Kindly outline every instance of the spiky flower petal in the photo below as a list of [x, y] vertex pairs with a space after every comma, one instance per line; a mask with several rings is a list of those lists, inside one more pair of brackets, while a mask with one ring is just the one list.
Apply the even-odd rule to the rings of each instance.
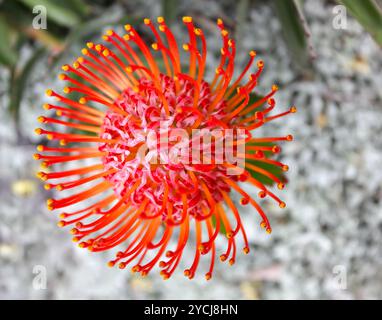
[[[285, 204], [251, 173], [257, 173], [276, 183], [279, 189], [284, 189], [284, 181], [257, 163], [263, 163], [287, 171], [289, 167], [269, 157], [280, 152], [279, 141], [291, 141], [293, 136], [261, 138], [252, 136], [251, 131], [271, 121], [296, 111], [295, 107], [278, 115], [269, 115], [276, 105], [273, 96], [278, 88], [274, 85], [266, 96], [254, 102], [250, 96], [264, 67], [263, 61], [259, 60], [254, 73], [249, 73], [257, 54], [251, 50], [248, 62], [242, 73], [233, 81], [236, 46], [221, 20], [217, 21], [223, 43], [219, 62], [214, 78], [208, 82], [204, 76], [207, 52], [206, 40], [202, 30], [196, 27], [191, 17], [183, 17], [190, 41], [181, 46], [188, 57], [187, 68], [181, 64], [181, 50], [163, 18], [159, 17], [156, 24], [145, 18], [144, 22], [156, 41], [149, 46], [131, 24], [124, 27], [127, 33], [121, 36], [110, 29], [104, 36], [105, 44], [88, 43], [81, 56], [71, 65], [63, 65], [59, 78], [68, 83], [63, 95], [48, 89], [46, 94], [57, 101], [44, 105], [44, 109], [53, 111], [56, 115], [38, 117], [39, 122], [50, 125], [52, 129], [37, 128], [35, 132], [53, 141], [47, 145], [39, 145], [35, 159], [42, 160], [42, 167], [54, 166], [56, 171], [39, 172], [38, 177], [48, 182], [44, 188], [67, 192], [66, 196], [46, 201], [49, 209], [64, 209], [59, 226], [72, 226], [71, 232], [79, 246], [97, 252], [124, 245], [108, 266], [118, 265], [122, 269], [131, 263], [133, 271], [146, 276], [156, 264], [162, 269], [161, 274], [166, 280], [171, 276], [180, 262], [186, 245], [195, 246], [194, 262], [184, 273], [189, 279], [194, 277], [201, 255], [210, 255], [210, 267], [205, 276], [208, 281], [212, 276], [216, 254], [215, 241], [222, 229], [226, 232], [227, 250], [220, 255], [220, 260], [235, 263], [238, 234], [243, 238], [243, 253], [249, 253], [247, 237], [237, 207], [230, 196], [230, 191], [241, 194], [241, 205], [251, 204], [261, 216], [261, 226], [270, 234], [270, 223], [257, 201], [241, 188], [240, 183], [246, 181], [259, 189], [258, 198], [271, 197], [283, 208]], [[89, 162], [86, 166], [61, 171], [59, 164], [73, 161], [78, 163]], [[172, 243], [171, 238], [177, 238], [176, 245]]]

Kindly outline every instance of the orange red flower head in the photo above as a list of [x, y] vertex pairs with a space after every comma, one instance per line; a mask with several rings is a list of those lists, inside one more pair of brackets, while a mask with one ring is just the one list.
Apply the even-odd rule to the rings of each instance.
[[[211, 82], [205, 79], [207, 47], [204, 32], [195, 26], [192, 17], [182, 18], [188, 32], [188, 41], [180, 46], [163, 18], [159, 17], [156, 24], [149, 19], [143, 19], [154, 41], [148, 44], [131, 24], [125, 26], [126, 33], [122, 36], [111, 30], [107, 31], [102, 44], [88, 43], [81, 56], [71, 65], [63, 65], [59, 78], [67, 83], [62, 94], [48, 89], [46, 94], [56, 100], [43, 106], [53, 114], [39, 117], [39, 121], [51, 129], [38, 128], [35, 133], [46, 136], [48, 145], [39, 145], [35, 159], [42, 160], [42, 166], [50, 170], [38, 173], [38, 177], [47, 182], [45, 189], [54, 188], [65, 195], [47, 201], [48, 209], [61, 209], [59, 226], [71, 226], [74, 241], [94, 252], [107, 250], [116, 247], [121, 248], [108, 266], [118, 265], [122, 269], [130, 265], [134, 271], [146, 276], [157, 264], [165, 280], [171, 276], [179, 264], [186, 245], [194, 248], [194, 262], [183, 272], [187, 277], [194, 278], [201, 256], [209, 256], [210, 266], [205, 275], [206, 279], [212, 278], [216, 256], [215, 241], [224, 231], [227, 243], [226, 251], [220, 254], [220, 260], [234, 264], [238, 243], [242, 244], [243, 253], [249, 253], [249, 246], [238, 208], [230, 196], [231, 191], [241, 195], [240, 205], [252, 205], [261, 216], [260, 224], [269, 234], [271, 230], [269, 221], [258, 203], [258, 199], [269, 197], [274, 199], [282, 209], [286, 205], [251, 173], [260, 174], [276, 183], [279, 189], [283, 189], [285, 181], [256, 163], [264, 163], [286, 171], [289, 167], [269, 157], [280, 152], [277, 142], [293, 140], [291, 135], [280, 137], [254, 137], [251, 131], [271, 121], [296, 111], [295, 107], [276, 115], [270, 115], [276, 104], [273, 96], [277, 90], [275, 84], [267, 95], [253, 102], [251, 94], [265, 65], [260, 59], [254, 66], [256, 52], [250, 51], [246, 68], [233, 80], [236, 46], [221, 20], [217, 21], [222, 41], [219, 64]], [[258, 188], [258, 196], [252, 197], [239, 186], [244, 181]], [[61, 164], [70, 162], [78, 163], [72, 167], [62, 169]], [[187, 59], [181, 63], [181, 56]]]

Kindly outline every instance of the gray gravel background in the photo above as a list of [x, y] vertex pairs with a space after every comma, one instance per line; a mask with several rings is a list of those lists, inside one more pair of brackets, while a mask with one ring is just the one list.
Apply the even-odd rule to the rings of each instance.
[[[315, 78], [298, 78], [281, 37], [278, 21], [268, 5], [259, 3], [250, 10], [248, 23], [244, 25], [237, 40], [245, 51], [255, 48], [267, 64], [260, 82], [260, 88], [267, 90], [275, 81], [282, 87], [276, 98], [280, 109], [296, 104], [300, 112], [265, 128], [262, 133], [293, 134], [296, 140], [283, 147], [283, 160], [292, 167], [288, 175], [290, 182], [285, 190], [278, 193], [287, 202], [287, 208], [282, 210], [272, 203], [264, 203], [274, 230], [271, 237], [260, 230], [257, 217], [248, 209], [242, 210], [252, 248], [251, 254], [247, 256], [240, 255], [233, 267], [218, 262], [214, 279], [206, 283], [202, 272], [191, 282], [178, 271], [170, 281], [163, 281], [156, 272], [143, 279], [126, 271], [105, 267], [108, 254], [93, 254], [77, 248], [71, 241], [68, 232], [56, 227], [57, 216], [45, 210], [46, 193], [34, 176], [39, 167], [31, 158], [35, 147], [25, 139], [17, 140], [14, 127], [5, 110], [8, 97], [2, 92], [0, 98], [0, 298], [5, 299], [180, 299], [382, 299], [382, 209], [381, 205], [382, 189], [382, 67], [381, 50], [349, 15], [347, 30], [335, 30], [332, 26], [332, 5], [324, 1], [306, 0], [304, 8], [312, 33], [312, 42], [317, 54]], [[22, 103], [21, 129], [24, 136], [35, 140], [33, 133], [45, 89], [56, 85], [42, 63], [31, 82]], [[230, 17], [229, 1], [200, 1], [182, 1], [182, 11], [191, 13], [203, 11], [204, 15]], [[135, 1], [136, 9], [150, 17], [160, 15], [160, 8], [156, 1]], [[35, 265], [45, 266], [47, 273], [47, 285], [45, 290], [38, 290], [33, 287]], [[218, 49], [220, 45], [216, 34], [208, 38], [210, 50]], [[4, 88], [9, 76], [5, 70], [0, 70], [0, 87]], [[192, 254], [185, 254], [184, 267], [192, 258]], [[209, 65], [217, 64], [211, 55]], [[24, 56], [30, 55], [31, 49], [25, 49]]]

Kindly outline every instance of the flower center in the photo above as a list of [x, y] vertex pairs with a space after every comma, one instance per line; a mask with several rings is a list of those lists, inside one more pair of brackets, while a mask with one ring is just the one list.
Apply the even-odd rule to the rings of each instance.
[[[212, 202], [218, 202], [223, 199], [219, 190], [229, 191], [229, 187], [219, 177], [226, 174], [226, 170], [211, 160], [217, 155], [216, 143], [225, 139], [224, 134], [213, 137], [207, 144], [202, 140], [218, 127], [219, 122], [226, 114], [224, 110], [226, 104], [224, 100], [218, 103], [212, 113], [207, 112], [213, 98], [208, 82], [202, 81], [199, 92], [195, 92], [195, 86], [191, 80], [179, 79], [178, 86], [172, 78], [161, 75], [160, 92], [151, 80], [141, 79], [136, 89], [127, 88], [116, 103], [123, 112], [110, 110], [106, 114], [102, 128], [101, 138], [117, 140], [117, 142], [100, 144], [99, 149], [108, 153], [103, 158], [104, 169], [118, 169], [107, 177], [117, 195], [136, 207], [145, 206], [144, 212], [150, 212], [150, 215], [162, 214], [164, 219], [170, 214], [175, 221], [181, 219], [184, 214], [184, 202], [187, 201], [187, 213], [193, 215], [203, 215], [204, 208], [209, 208]], [[201, 158], [195, 157], [198, 153], [204, 154], [207, 147], [211, 154]], [[207, 199], [204, 191], [207, 186], [212, 199]], [[165, 111], [163, 99], [168, 103], [169, 116]]]

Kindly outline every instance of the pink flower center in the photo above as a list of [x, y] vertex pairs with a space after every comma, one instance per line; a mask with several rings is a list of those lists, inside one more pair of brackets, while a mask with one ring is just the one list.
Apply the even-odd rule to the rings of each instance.
[[[101, 139], [118, 139], [116, 143], [99, 145], [99, 149], [108, 153], [103, 158], [104, 170], [118, 169], [113, 173], [105, 177], [111, 183], [116, 194], [120, 197], [126, 196], [126, 201], [138, 209], [145, 200], [147, 204], [144, 211], [151, 215], [161, 214], [164, 220], [170, 212], [175, 221], [181, 219], [184, 208], [181, 195], [187, 194], [187, 213], [193, 215], [201, 215], [204, 208], [210, 207], [203, 191], [203, 184], [208, 187], [214, 202], [219, 202], [223, 199], [219, 190], [229, 192], [230, 188], [222, 179], [217, 178], [226, 175], [226, 168], [211, 163], [195, 163], [191, 157], [192, 153], [190, 141], [196, 139], [191, 135], [194, 124], [198, 122], [198, 128], [210, 130], [216, 129], [220, 120], [226, 115], [224, 109], [227, 104], [224, 100], [218, 103], [213, 112], [209, 114], [208, 109], [214, 97], [207, 82], [202, 81], [195, 109], [195, 86], [189, 79], [179, 79], [179, 88], [177, 93], [174, 80], [167, 76], [161, 74], [161, 87], [164, 97], [168, 102], [170, 116], [167, 116], [160, 96], [152, 81], [143, 78], [139, 80], [139, 93], [129, 87], [115, 103], [128, 115], [110, 110], [106, 114], [102, 128]], [[218, 151], [214, 147], [216, 141], [207, 145], [212, 152], [213, 159]], [[172, 209], [168, 208], [164, 200], [166, 187], [168, 188], [167, 197], [167, 203], [171, 203]], [[179, 131], [186, 132], [187, 136], [179, 136]]]

